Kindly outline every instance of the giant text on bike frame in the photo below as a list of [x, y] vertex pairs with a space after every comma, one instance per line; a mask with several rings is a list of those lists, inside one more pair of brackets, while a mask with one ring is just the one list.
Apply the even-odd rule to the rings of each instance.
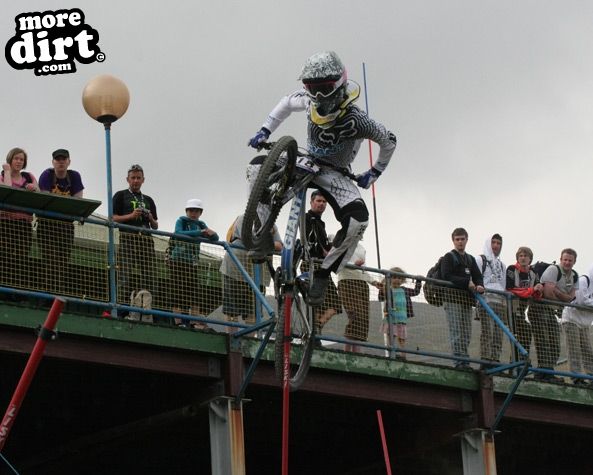
[[287, 233], [285, 237], [285, 241], [284, 245], [286, 250], [292, 250], [294, 245], [294, 241], [296, 237], [297, 231], [298, 222], [300, 213], [302, 209], [303, 201], [303, 194], [299, 193], [295, 198], [291, 207], [291, 208], [287, 225]]

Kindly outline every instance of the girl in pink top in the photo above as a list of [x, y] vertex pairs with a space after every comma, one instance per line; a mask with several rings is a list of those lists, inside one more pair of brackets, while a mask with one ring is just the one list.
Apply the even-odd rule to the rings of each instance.
[[[29, 256], [32, 240], [31, 215], [27, 213], [0, 211], [0, 285], [5, 285], [24, 288], [29, 286], [28, 280], [30, 273], [28, 269], [29, 263]], [[27, 164], [27, 154], [22, 148], [14, 148], [9, 151], [6, 159], [6, 163], [2, 165], [2, 171], [0, 177], [0, 183], [12, 187], [34, 192], [40, 190], [36, 178], [30, 173], [23, 171]]]

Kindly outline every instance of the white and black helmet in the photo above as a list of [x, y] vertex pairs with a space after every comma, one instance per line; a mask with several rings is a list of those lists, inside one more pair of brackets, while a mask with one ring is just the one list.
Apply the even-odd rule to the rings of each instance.
[[330, 113], [342, 102], [347, 83], [347, 73], [345, 67], [336, 53], [332, 51], [327, 51], [314, 54], [306, 61], [299, 78], [303, 83], [305, 89], [314, 104], [326, 113]]

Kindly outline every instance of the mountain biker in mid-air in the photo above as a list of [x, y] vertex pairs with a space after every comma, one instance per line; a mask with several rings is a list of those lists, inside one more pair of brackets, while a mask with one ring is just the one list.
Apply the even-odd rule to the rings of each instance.
[[356, 176], [357, 186], [367, 189], [375, 182], [387, 166], [396, 148], [396, 137], [382, 125], [369, 118], [367, 114], [354, 104], [360, 93], [360, 86], [347, 78], [346, 69], [335, 52], [329, 51], [315, 54], [308, 58], [299, 77], [304, 87], [282, 98], [269, 115], [261, 128], [247, 144], [257, 150], [293, 111], [307, 111], [308, 125], [307, 151], [322, 169], [312, 183], [322, 194], [333, 209], [337, 220], [341, 223], [341, 229], [336, 233], [331, 250], [325, 257], [320, 268], [315, 271], [312, 285], [308, 292], [310, 305], [319, 305], [323, 303], [325, 291], [331, 271], [337, 272], [349, 261], [368, 224], [369, 213], [358, 189], [353, 182], [337, 169], [349, 169], [363, 140], [370, 139], [379, 145], [380, 151], [376, 162], [368, 171]]

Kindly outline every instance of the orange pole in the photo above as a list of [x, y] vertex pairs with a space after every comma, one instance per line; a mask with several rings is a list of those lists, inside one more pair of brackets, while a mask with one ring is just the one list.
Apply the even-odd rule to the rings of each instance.
[[284, 302], [284, 346], [283, 377], [283, 395], [282, 440], [282, 475], [288, 475], [289, 443], [289, 424], [290, 408], [289, 404], [290, 396], [290, 351], [291, 343], [290, 339], [291, 331], [291, 321], [292, 295], [286, 295]]

